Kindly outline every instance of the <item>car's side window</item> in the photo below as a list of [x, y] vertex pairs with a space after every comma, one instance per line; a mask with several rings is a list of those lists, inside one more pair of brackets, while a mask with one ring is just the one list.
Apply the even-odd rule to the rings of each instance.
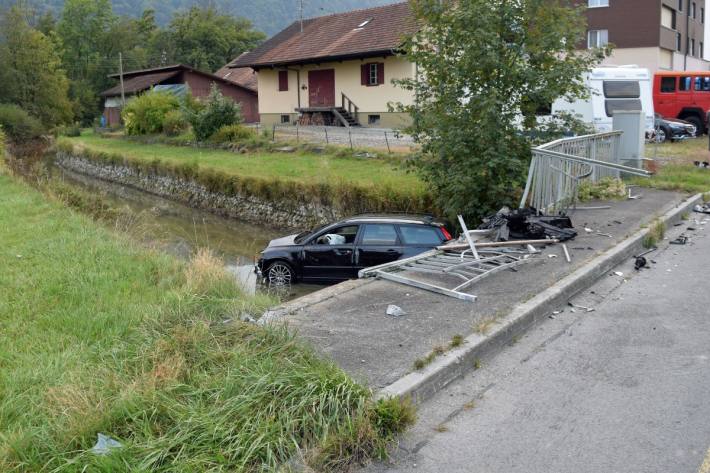
[[403, 240], [403, 244], [408, 245], [440, 245], [443, 241], [438, 229], [434, 227], [419, 225], [421, 226], [400, 225], [400, 233]]
[[363, 245], [397, 245], [398, 236], [393, 224], [366, 224], [364, 230], [361, 243]]
[[315, 243], [319, 245], [334, 245], [353, 244], [357, 235], [359, 226], [357, 225], [348, 225], [346, 226], [339, 227], [330, 230], [324, 234], [318, 237]]

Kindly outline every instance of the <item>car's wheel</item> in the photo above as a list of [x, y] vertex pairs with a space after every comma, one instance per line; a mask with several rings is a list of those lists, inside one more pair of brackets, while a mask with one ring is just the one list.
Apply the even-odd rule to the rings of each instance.
[[667, 132], [667, 130], [662, 127], [661, 127], [656, 130], [656, 142], [659, 143], [663, 143], [672, 136], [671, 134]]
[[295, 281], [295, 275], [291, 266], [287, 263], [283, 261], [276, 261], [269, 265], [265, 273], [265, 279], [269, 286], [279, 287], [284, 286], [288, 286]]
[[696, 132], [695, 136], [702, 136], [704, 132], [704, 126], [701, 119], [699, 117], [695, 116], [691, 116], [684, 119], [686, 120], [686, 121], [692, 124], [696, 127]]

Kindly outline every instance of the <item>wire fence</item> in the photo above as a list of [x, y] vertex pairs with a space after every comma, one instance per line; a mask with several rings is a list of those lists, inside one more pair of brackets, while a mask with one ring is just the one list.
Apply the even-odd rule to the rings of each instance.
[[274, 141], [292, 141], [321, 144], [346, 146], [352, 149], [359, 148], [370, 148], [386, 150], [389, 152], [408, 151], [416, 144], [411, 136], [394, 129], [354, 127], [319, 126], [283, 125], [276, 125], [266, 126], [255, 124], [258, 133], [267, 132]]

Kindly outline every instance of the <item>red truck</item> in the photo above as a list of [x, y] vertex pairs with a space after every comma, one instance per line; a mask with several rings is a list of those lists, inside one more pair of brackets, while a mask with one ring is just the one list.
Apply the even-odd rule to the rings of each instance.
[[696, 72], [686, 71], [657, 72], [654, 77], [653, 92], [653, 97], [655, 113], [667, 118], [677, 118], [685, 120], [696, 126], [697, 134], [701, 135], [707, 128], [707, 115], [710, 110], [710, 71], [700, 71]]

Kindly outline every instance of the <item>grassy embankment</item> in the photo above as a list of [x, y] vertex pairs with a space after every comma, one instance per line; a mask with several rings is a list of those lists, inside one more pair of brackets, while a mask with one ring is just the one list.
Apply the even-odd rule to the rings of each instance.
[[679, 190], [694, 193], [702, 193], [710, 191], [710, 169], [702, 169], [694, 166], [694, 161], [710, 161], [710, 151], [708, 151], [708, 139], [705, 137], [673, 143], [667, 143], [656, 145], [647, 143], [645, 156], [657, 159], [657, 174], [649, 179], [635, 179], [634, 183], [646, 186], [669, 190]]
[[329, 153], [316, 153], [300, 150], [294, 153], [259, 151], [237, 153], [226, 150], [157, 144], [145, 144], [125, 139], [104, 137], [86, 131], [79, 137], [59, 139], [60, 150], [71, 147], [91, 158], [119, 163], [125, 159], [132, 164], [144, 167], [152, 172], [163, 173], [196, 179], [212, 190], [230, 194], [237, 192], [267, 199], [283, 199], [306, 203], [315, 202], [334, 206], [344, 213], [353, 213], [369, 211], [400, 211], [425, 212], [433, 210], [432, 199], [423, 182], [415, 175], [406, 171], [402, 158], [360, 158]]
[[[411, 411], [397, 402], [374, 403], [369, 392], [287, 333], [240, 322], [225, 323], [226, 319], [238, 320], [244, 312], [259, 313], [267, 301], [244, 295], [215, 259], [203, 251], [188, 264], [138, 246], [125, 235], [107, 229], [85, 216], [69, 210], [53, 195], [44, 195], [19, 182], [0, 167], [0, 372], [0, 471], [153, 471], [273, 471], [302, 452], [309, 464], [326, 471], [383, 451], [384, 442], [410, 418]], [[100, 431], [117, 439], [125, 445], [106, 457], [88, 452]]]

